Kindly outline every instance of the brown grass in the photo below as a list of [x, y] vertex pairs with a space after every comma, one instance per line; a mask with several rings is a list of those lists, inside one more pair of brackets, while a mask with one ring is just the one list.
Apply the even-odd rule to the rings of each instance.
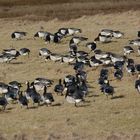
[[139, 10], [140, 5], [140, 1], [138, 0], [133, 1], [129, 0], [120, 0], [116, 1], [110, 0], [104, 1], [100, 0], [100, 1], [95, 0], [93, 1], [89, 0], [85, 2], [82, 0], [80, 0], [75, 3], [72, 1], [67, 1], [67, 4], [64, 0], [57, 2], [59, 1], [46, 1], [42, 0], [40, 1], [32, 0], [28, 1], [24, 0], [24, 1], [19, 0], [15, 0], [15, 2], [11, 1], [8, 1], [0, 0], [0, 18], [7, 18], [18, 17], [31, 16], [33, 20], [39, 19], [48, 20], [56, 18], [63, 20], [67, 20], [80, 17], [84, 15], [94, 15], [100, 13], [105, 13], [103, 14], [111, 13], [122, 12], [132, 10]]
[[[9, 104], [7, 110], [4, 112], [0, 111], [0, 138], [8, 140], [24, 140], [22, 139], [31, 140], [97, 140], [139, 140], [140, 136], [140, 97], [134, 88], [134, 82], [136, 78], [135, 76], [129, 76], [125, 73], [121, 82], [114, 80], [112, 72], [110, 71], [109, 79], [111, 79], [111, 85], [115, 87], [115, 93], [118, 98], [113, 100], [107, 100], [105, 96], [100, 93], [99, 88], [96, 81], [99, 74], [100, 68], [96, 70], [86, 67], [85, 70], [88, 71], [88, 80], [90, 88], [89, 96], [85, 99], [88, 101], [83, 107], [76, 108], [72, 105], [67, 103], [64, 99], [64, 97], [56, 96], [53, 91], [53, 87], [48, 89], [50, 91], [54, 94], [55, 101], [54, 106], [50, 107], [42, 106], [35, 109], [21, 109], [19, 105], [15, 105]], [[0, 39], [1, 44], [0, 47], [0, 52], [4, 49], [9, 48], [11, 45], [18, 50], [23, 47], [27, 47], [31, 50], [31, 54], [30, 58], [19, 57], [16, 61], [12, 61], [16, 64], [0, 64], [0, 81], [8, 83], [10, 81], [17, 80], [23, 83], [27, 80], [31, 81], [38, 77], [46, 77], [54, 80], [56, 85], [59, 78], [64, 78], [65, 75], [70, 74], [74, 74], [72, 67], [66, 64], [60, 65], [60, 63], [54, 63], [50, 61], [46, 63], [38, 57], [38, 52], [40, 48], [46, 47], [56, 53], [65, 54], [68, 50], [68, 45], [70, 38], [66, 38], [61, 43], [56, 45], [52, 43], [46, 45], [41, 39], [33, 40], [32, 38], [34, 33], [40, 29], [40, 25], [44, 27], [46, 31], [54, 32], [61, 27], [77, 27], [82, 29], [82, 35], [88, 37], [91, 42], [102, 28], [110, 28], [116, 30], [120, 30], [125, 33], [125, 37], [121, 39], [114, 39], [112, 43], [106, 44], [97, 44], [99, 49], [115, 52], [122, 54], [123, 46], [127, 44], [130, 39], [136, 38], [136, 33], [139, 28], [140, 19], [136, 17], [140, 15], [140, 11], [130, 11], [119, 14], [115, 13], [106, 15], [100, 14], [93, 16], [85, 16], [80, 18], [67, 21], [60, 21], [56, 19], [47, 22], [43, 21], [37, 21], [21, 20], [16, 18], [12, 20], [10, 19], [0, 19], [1, 36]], [[28, 35], [26, 38], [20, 41], [15, 41], [11, 40], [10, 35], [15, 30], [27, 31]], [[134, 58], [136, 63], [140, 63], [139, 58], [136, 52], [129, 57]], [[89, 51], [85, 48], [85, 42], [79, 46], [79, 50]], [[21, 89], [25, 91], [25, 86]], [[134, 50], [138, 50], [135, 46]]]

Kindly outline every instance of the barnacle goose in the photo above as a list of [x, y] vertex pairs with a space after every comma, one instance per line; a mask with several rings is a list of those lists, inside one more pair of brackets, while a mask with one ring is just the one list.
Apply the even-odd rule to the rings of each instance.
[[19, 40], [23, 37], [27, 35], [27, 32], [22, 32], [16, 31], [11, 34], [11, 38], [14, 39], [14, 38], [18, 40]]
[[42, 98], [44, 102], [45, 104], [46, 102], [47, 106], [48, 106], [52, 104], [53, 101], [54, 103], [54, 99], [52, 93], [48, 93], [47, 91], [47, 87], [45, 85], [43, 94]]
[[58, 96], [59, 92], [62, 96], [63, 94], [64, 86], [62, 85], [62, 81], [63, 80], [59, 79], [59, 84], [55, 85], [54, 90], [57, 94]]

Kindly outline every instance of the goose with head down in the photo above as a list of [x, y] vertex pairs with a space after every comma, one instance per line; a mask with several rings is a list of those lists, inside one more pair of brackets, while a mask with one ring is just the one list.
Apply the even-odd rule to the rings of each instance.
[[27, 35], [27, 32], [22, 32], [16, 31], [11, 34], [11, 38], [14, 39], [20, 40], [22, 38]]

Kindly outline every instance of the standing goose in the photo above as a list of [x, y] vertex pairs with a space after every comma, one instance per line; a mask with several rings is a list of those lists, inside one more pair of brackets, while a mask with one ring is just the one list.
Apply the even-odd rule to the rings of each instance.
[[113, 98], [114, 91], [114, 88], [111, 86], [110, 85], [108, 80], [105, 80], [105, 83], [101, 86], [101, 90], [107, 97], [107, 99], [110, 94]]
[[29, 58], [30, 50], [27, 48], [21, 48], [19, 51], [20, 55], [22, 56], [26, 56], [26, 54]]
[[121, 69], [117, 69], [114, 73], [114, 77], [119, 80], [121, 80], [123, 77], [123, 71]]
[[93, 42], [88, 42], [86, 45], [86, 46], [90, 51], [94, 51], [95, 50], [97, 46], [95, 41]]
[[29, 101], [27, 100], [26, 95], [25, 97], [21, 91], [19, 94], [19, 99], [18, 99], [22, 109], [23, 106], [26, 106], [28, 110], [28, 105]]
[[79, 47], [75, 44], [69, 44], [69, 49], [71, 53], [74, 53], [71, 55], [75, 55], [78, 49], [76, 48]]
[[12, 33], [11, 36], [12, 39], [16, 39], [19, 40], [23, 37], [27, 35], [27, 32], [20, 32], [16, 31]]
[[5, 110], [8, 103], [8, 102], [5, 97], [0, 97], [0, 106], [2, 106], [3, 110]]
[[48, 93], [47, 91], [47, 87], [45, 85], [44, 90], [44, 92], [42, 97], [45, 104], [46, 102], [47, 106], [51, 105], [52, 103], [53, 101], [54, 103], [54, 99], [52, 93]]
[[11, 87], [15, 88], [19, 90], [21, 88], [19, 87], [23, 87], [20, 85], [22, 84], [16, 81], [11, 81], [11, 83], [10, 81], [8, 85]]
[[135, 89], [137, 89], [137, 90], [140, 95], [140, 75], [138, 75], [138, 78], [135, 82]]
[[[83, 97], [81, 93], [82, 93], [78, 86], [74, 89], [76, 90], [72, 90], [74, 91], [68, 89], [66, 93], [65, 98], [68, 103], [74, 103], [75, 105], [75, 107], [77, 107], [77, 103], [79, 103], [83, 101], [84, 101]], [[68, 88], [69, 88], [69, 87], [68, 86]]]
[[64, 87], [62, 84], [62, 80], [60, 78], [59, 80], [59, 84], [55, 85], [54, 90], [57, 94], [58, 96], [59, 92], [62, 96], [63, 95]]
[[126, 66], [126, 69], [128, 73], [134, 75], [136, 71], [135, 66], [131, 64], [130, 64]]
[[136, 70], [139, 75], [140, 73], [140, 64], [136, 64], [138, 65], [135, 65]]
[[11, 86], [8, 86], [8, 91], [9, 92], [5, 93], [5, 97], [7, 100], [8, 101], [16, 101], [19, 93], [19, 89], [15, 88]]

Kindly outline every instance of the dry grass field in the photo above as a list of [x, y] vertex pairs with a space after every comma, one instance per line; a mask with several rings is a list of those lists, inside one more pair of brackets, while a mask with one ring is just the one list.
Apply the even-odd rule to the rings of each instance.
[[[116, 99], [108, 99], [100, 93], [99, 88], [97, 84], [97, 80], [101, 67], [96, 70], [85, 66], [85, 70], [88, 74], [89, 95], [86, 99], [87, 102], [76, 108], [73, 104], [69, 104], [65, 101], [63, 96], [58, 96], [54, 94], [55, 101], [52, 107], [41, 106], [37, 108], [33, 109], [32, 108], [28, 109], [20, 108], [19, 104], [9, 104], [5, 112], [0, 111], [0, 140], [140, 140], [140, 97], [134, 87], [136, 76], [129, 76], [126, 72], [122, 81], [116, 81], [113, 77], [112, 71], [110, 70], [109, 78], [111, 81], [111, 85], [115, 86], [115, 93]], [[56, 53], [66, 54], [68, 50], [68, 46], [70, 38], [66, 38], [59, 44], [45, 44], [41, 39], [33, 40], [33, 34], [40, 29], [42, 25], [46, 31], [54, 32], [61, 27], [76, 27], [82, 29], [82, 35], [88, 37], [89, 41], [93, 41], [99, 31], [103, 28], [108, 28], [121, 31], [125, 33], [124, 39], [114, 39], [112, 43], [106, 44], [97, 43], [98, 47], [102, 50], [116, 52], [122, 54], [123, 52], [123, 46], [128, 44], [128, 40], [135, 39], [137, 31], [140, 30], [140, 17], [139, 19], [140, 12], [138, 8], [139, 1], [132, 2], [128, 0], [129, 3], [122, 1], [124, 5], [134, 4], [137, 10], [128, 10], [128, 6], [124, 11], [120, 8], [121, 12], [115, 12], [109, 13], [106, 8], [105, 12], [103, 7], [101, 9], [102, 0], [100, 4], [99, 2], [100, 8], [96, 4], [97, 11], [104, 11], [97, 14], [96, 10], [92, 10], [94, 4], [90, 0], [91, 4], [84, 3], [78, 3], [79, 9], [73, 3], [64, 4], [62, 0], [62, 5], [65, 9], [60, 10], [60, 5], [55, 4], [52, 6], [48, 5], [50, 9], [55, 11], [54, 14], [49, 15], [50, 18], [45, 17], [49, 14], [44, 12], [42, 16], [36, 15], [37, 11], [40, 13], [41, 8], [36, 4], [29, 9], [27, 9], [31, 6], [22, 4], [21, 8], [26, 11], [19, 11], [24, 13], [19, 17], [11, 14], [19, 10], [18, 1], [17, 2], [17, 9], [13, 6], [8, 6], [4, 0], [0, 0], [2, 7], [0, 10], [0, 52], [4, 49], [10, 48], [10, 46], [18, 50], [21, 48], [26, 47], [31, 50], [31, 54], [29, 58], [25, 57], [20, 57], [12, 62], [11, 64], [0, 64], [0, 81], [7, 83], [13, 80], [17, 80], [23, 83], [28, 80], [31, 81], [38, 77], [46, 77], [55, 81], [54, 85], [57, 83], [59, 78], [63, 78], [68, 74], [74, 74], [72, 67], [67, 64], [54, 63], [49, 60], [46, 64], [38, 55], [39, 49], [45, 47]], [[23, 40], [15, 41], [10, 38], [12, 31], [27, 31], [28, 35]], [[140, 59], [136, 52], [129, 57], [134, 58], [136, 63], [140, 63]], [[85, 42], [80, 44], [79, 49], [89, 52], [84, 46]], [[11, 10], [9, 15], [7, 14], [9, 10], [3, 13], [6, 16], [2, 15], [2, 9], [7, 8]], [[65, 21], [59, 20], [59, 14], [64, 16]], [[36, 10], [34, 14], [24, 14], [28, 12], [34, 13], [32, 10]], [[47, 90], [53, 92], [53, 86]], [[73, 18], [68, 14], [73, 12]], [[72, 18], [67, 21], [67, 15]], [[27, 89], [24, 85], [22, 89], [23, 90]], [[67, 11], [66, 5], [70, 9]], [[83, 12], [83, 8], [85, 8], [85, 13]], [[117, 1], [113, 4], [117, 5]], [[74, 7], [77, 11], [73, 11]], [[76, 12], [79, 16], [75, 16]], [[138, 47], [134, 47], [136, 51]], [[70, 5], [73, 5], [71, 10]], [[107, 5], [113, 8], [112, 5]], [[80, 8], [79, 14], [77, 12]], [[113, 3], [113, 0], [109, 1]], [[122, 3], [118, 1], [120, 5]], [[114, 9], [109, 11], [115, 11]], [[10, 3], [11, 1], [6, 0]], [[44, 9], [45, 5], [42, 6]]]

